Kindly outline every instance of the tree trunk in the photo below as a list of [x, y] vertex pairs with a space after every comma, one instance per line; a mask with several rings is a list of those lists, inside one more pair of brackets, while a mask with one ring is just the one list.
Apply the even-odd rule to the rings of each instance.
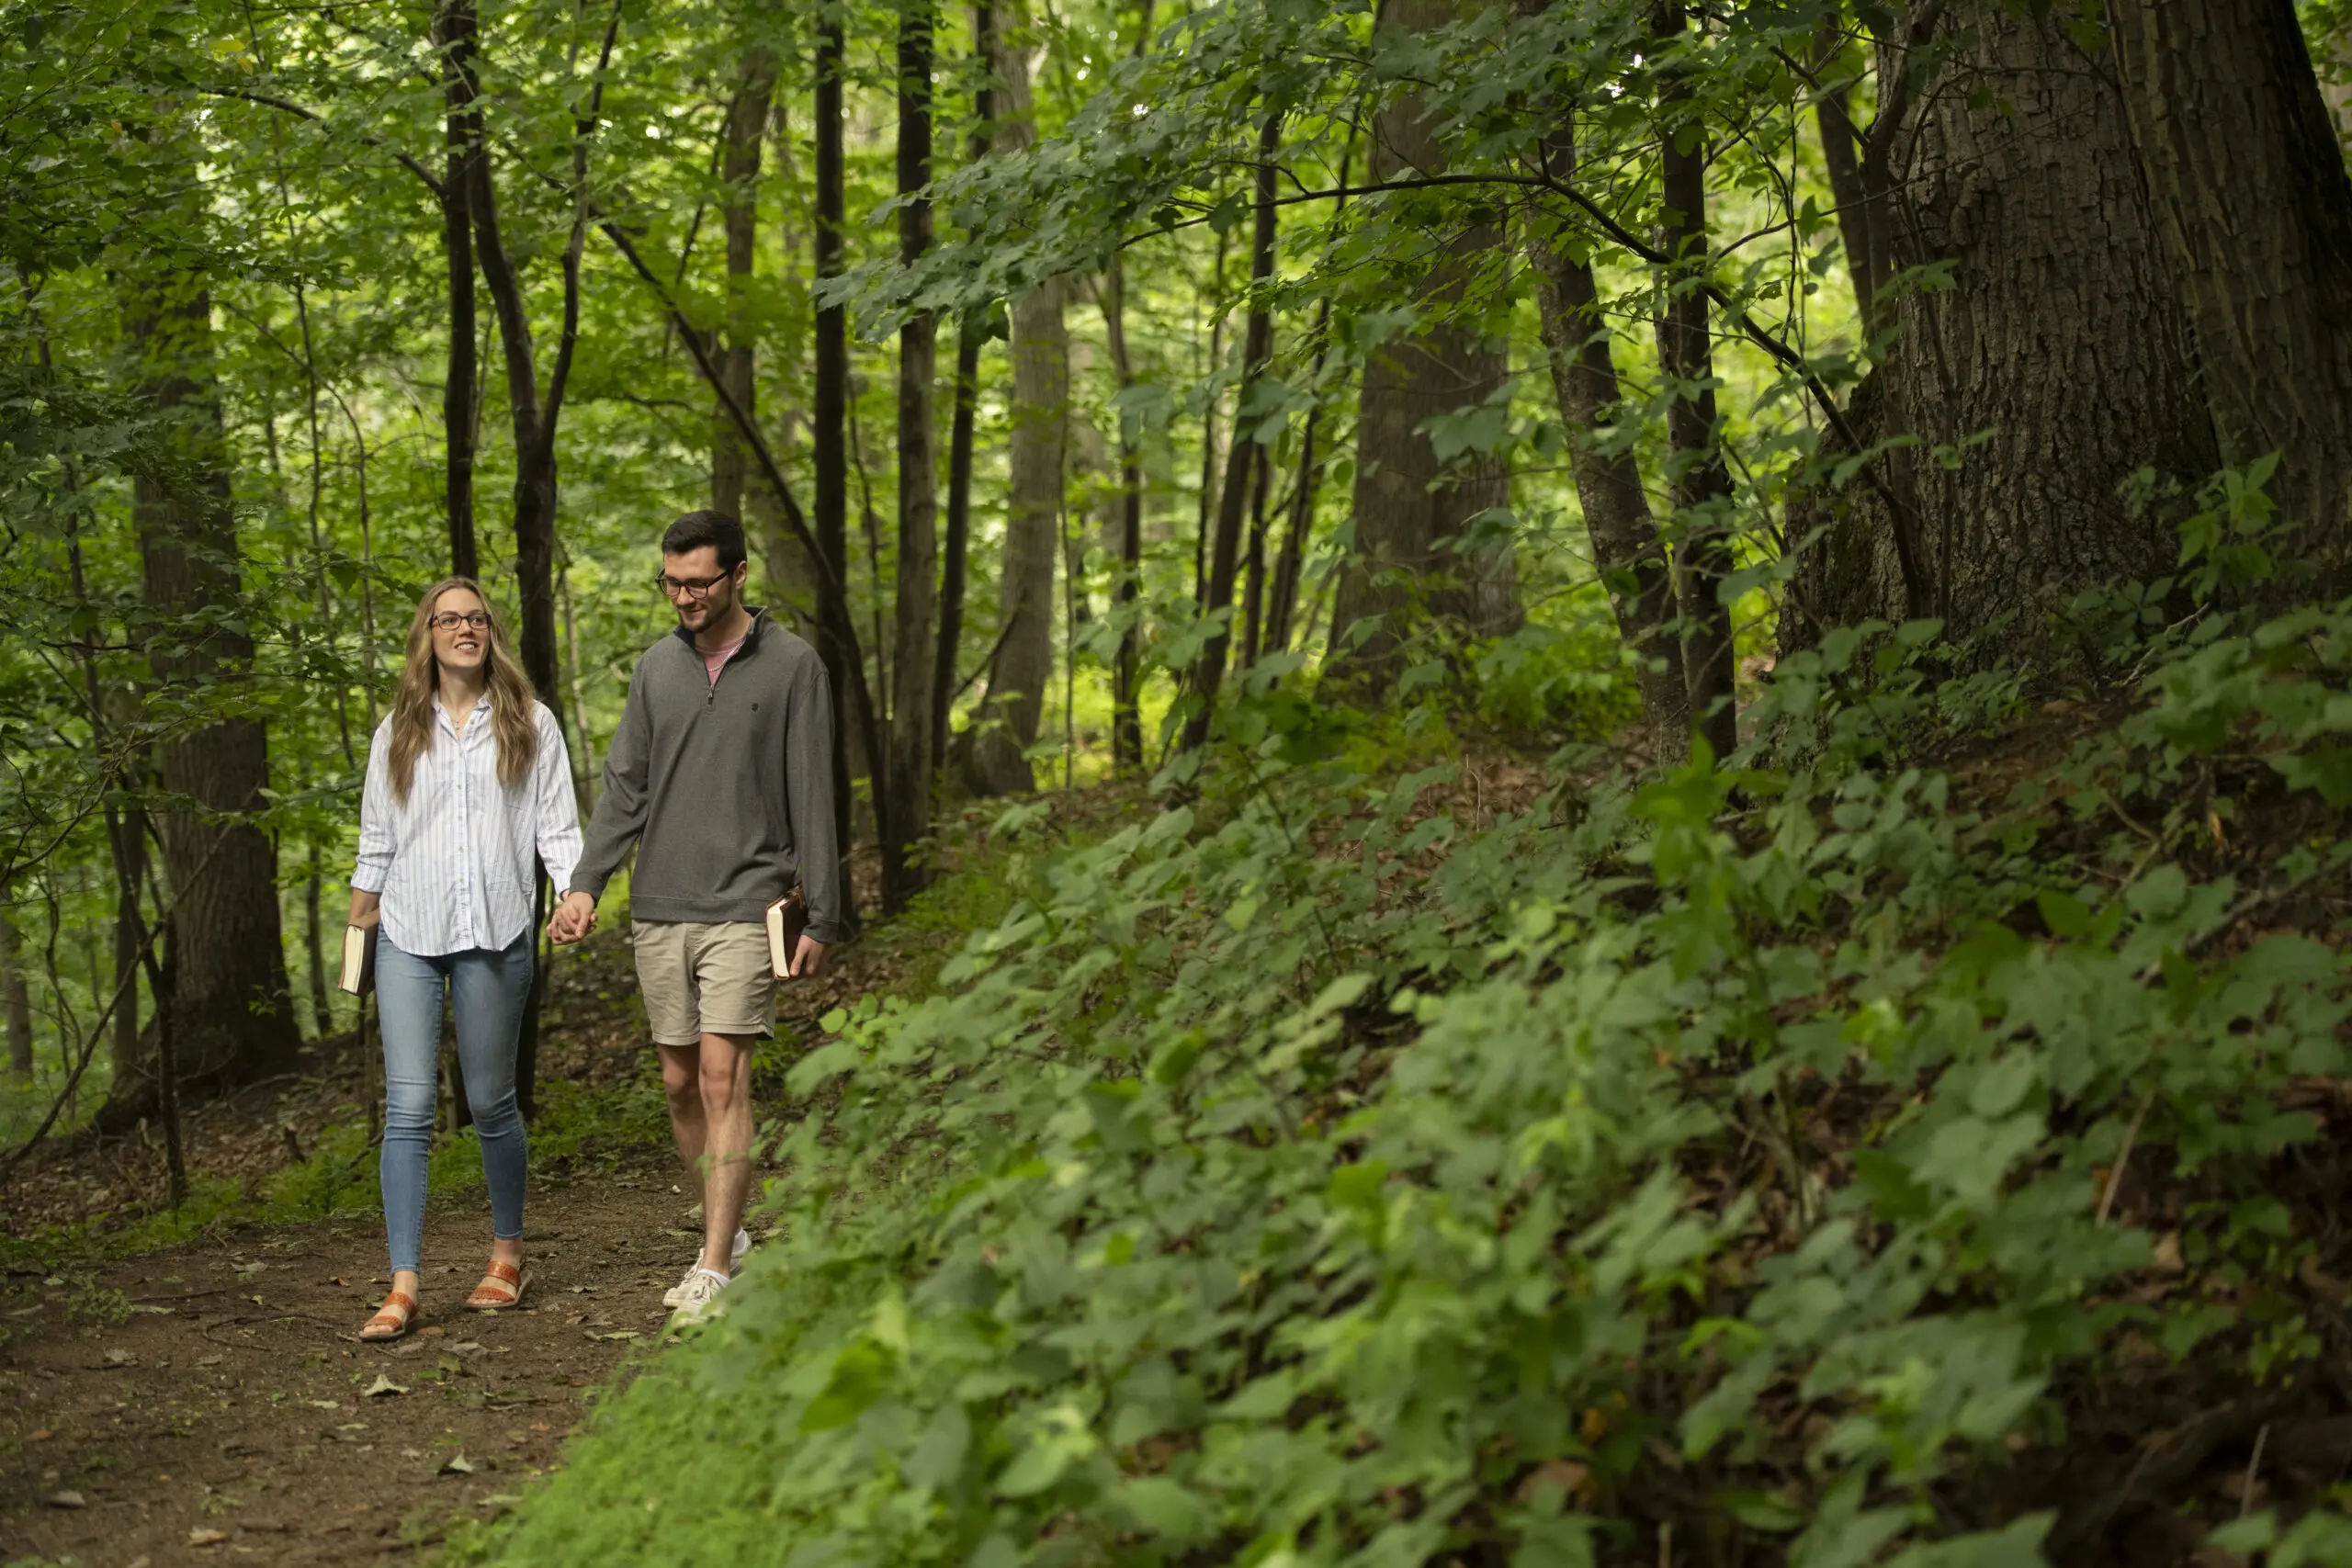
[[[555, 588], [556, 523], [559, 496], [557, 435], [580, 332], [582, 257], [588, 218], [588, 150], [599, 121], [605, 78], [621, 20], [617, 6], [607, 23], [592, 77], [575, 109], [571, 147], [573, 218], [561, 257], [560, 320], [544, 397], [538, 388], [533, 336], [516, 269], [503, 244], [494, 182], [486, 150], [469, 161], [469, 200], [482, 276], [492, 296], [505, 367], [515, 466], [513, 510], [522, 664], [537, 698], [563, 722]], [[518, 1033], [516, 1087], [521, 1110], [526, 1117], [536, 1111], [536, 1060], [547, 969], [536, 964]], [[479, 114], [480, 84], [469, 68], [457, 73], [469, 113]], [[545, 888], [535, 884], [535, 911], [544, 900]]]
[[[1459, 619], [1473, 636], [1501, 635], [1519, 622], [1516, 574], [1509, 545], [1465, 540], [1467, 525], [1508, 500], [1508, 472], [1496, 458], [1467, 455], [1442, 467], [1421, 426], [1431, 418], [1483, 402], [1500, 388], [1508, 372], [1507, 356], [1473, 325], [1442, 319], [1463, 308], [1465, 284], [1501, 235], [1489, 224], [1471, 223], [1453, 235], [1427, 276], [1416, 301], [1435, 324], [1377, 347], [1366, 359], [1360, 400], [1353, 503], [1356, 539], [1339, 582], [1327, 669], [1345, 679], [1379, 679], [1398, 659], [1402, 613], [1419, 604]], [[1407, 94], [1385, 106], [1374, 118], [1369, 182], [1442, 174], [1447, 165], [1417, 95]], [[1388, 0], [1381, 23], [1419, 33], [1445, 26], [1456, 12], [1451, 0]]]
[[[140, 904], [141, 886], [147, 878], [147, 826], [143, 811], [132, 807], [118, 814], [109, 809], [107, 826], [116, 879], [116, 900], [113, 928], [113, 986], [124, 997], [113, 1018], [110, 1049], [113, 1083], [125, 1087], [131, 1101], [141, 1098], [135, 1090], [146, 1066], [142, 1055], [137, 974], [143, 925]], [[160, 1008], [162, 998], [150, 998]]]
[[444, 56], [447, 158], [441, 197], [449, 317], [443, 403], [445, 442], [447, 518], [452, 575], [479, 577], [473, 496], [473, 475], [477, 425], [477, 318], [469, 195], [477, 177], [473, 166], [482, 160], [481, 119], [471, 92], [477, 22], [473, 0], [447, 0], [435, 13], [432, 39]]
[[[266, 736], [260, 719], [220, 717], [167, 740], [156, 750], [162, 787], [179, 806], [157, 817], [178, 943], [171, 992], [156, 1005], [171, 1013], [178, 1071], [190, 1082], [236, 1081], [283, 1069], [301, 1044], [285, 967], [273, 846], [248, 815], [263, 807], [269, 777]], [[206, 690], [239, 681], [254, 650], [241, 620], [210, 618], [243, 595], [225, 444], [216, 388], [209, 291], [202, 283], [141, 273], [126, 276], [125, 312], [141, 397], [159, 420], [161, 445], [175, 461], [170, 479], [151, 472], [134, 479], [131, 515], [144, 561], [145, 599], [163, 622], [149, 658], [158, 687], [171, 699], [201, 703]], [[156, 1089], [150, 1061], [116, 1082], [109, 1120], [143, 1115]]]
[[30, 1080], [34, 1070], [34, 1033], [28, 985], [22, 960], [23, 935], [11, 915], [0, 911], [0, 986], [5, 986], [8, 1065], [11, 1076], [19, 1080]]
[[[845, 307], [836, 303], [818, 306], [814, 325], [812, 458], [813, 466], [812, 534], [821, 558], [818, 578], [817, 648], [837, 690], [859, 696], [870, 691], [854, 645], [847, 536], [847, 404], [849, 361]], [[818, 11], [814, 86], [815, 274], [820, 285], [842, 273], [844, 228], [843, 86], [845, 41], [841, 13], [828, 6]], [[854, 795], [849, 785], [848, 702], [834, 703], [835, 830], [845, 862], [853, 840]], [[869, 778], [880, 783], [879, 764], [868, 757]]]
[[[1318, 443], [1323, 408], [1320, 397], [1322, 373], [1329, 352], [1331, 302], [1328, 295], [1320, 303], [1314, 330], [1315, 351], [1308, 379], [1318, 394], [1304, 423], [1291, 520], [1273, 570], [1266, 635], [1267, 651], [1284, 652], [1290, 646], [1306, 543], [1313, 525], [1323, 469]], [[1352, 132], [1342, 154], [1339, 184], [1346, 188], [1355, 149]]]
[[1206, 639], [1191, 672], [1187, 700], [1191, 706], [1182, 736], [1186, 750], [1200, 747], [1207, 738], [1233, 636], [1234, 592], [1250, 487], [1263, 457], [1250, 423], [1254, 414], [1252, 396], [1272, 351], [1272, 316], [1268, 290], [1272, 277], [1276, 229], [1274, 155], [1280, 145], [1280, 116], [1269, 111], [1261, 124], [1255, 184], [1249, 309], [1232, 443], [1227, 458], [1209, 555], [1204, 616], [1227, 613], [1226, 622]]
[[1836, 38], [1825, 38], [1815, 54], [1825, 86], [1815, 103], [1815, 121], [1858, 310], [1866, 335], [1874, 335], [1879, 325], [1876, 305], [1889, 271], [1890, 239], [1886, 232], [1886, 202], [1883, 181], [1867, 180], [1860, 160], [1862, 139], [1852, 120], [1849, 59]]
[[[1035, 775], [1023, 752], [1036, 741], [1053, 668], [1054, 597], [1065, 448], [1069, 373], [1063, 283], [1052, 278], [1012, 303], [1012, 395], [1008, 513], [1000, 585], [999, 648], [982, 715], [988, 720], [974, 739], [973, 783], [981, 794], [1002, 795], [1034, 790]], [[995, 62], [1000, 89], [993, 144], [998, 152], [1018, 152], [1035, 142], [1026, 47], [1016, 13], [1007, 13], [1011, 27], [1000, 30]]]
[[1261, 445], [1256, 448], [1250, 502], [1250, 522], [1245, 556], [1241, 651], [1238, 668], [1245, 671], [1255, 665], [1261, 654], [1261, 641], [1265, 604], [1267, 570], [1266, 546], [1272, 457], [1271, 448]]
[[[945, 531], [942, 558], [938, 637], [933, 664], [931, 754], [935, 765], [946, 756], [950, 716], [957, 687], [965, 605], [979, 365], [985, 329], [985, 312], [968, 310], [959, 324], [954, 386]], [[967, 158], [976, 164], [989, 154], [994, 107], [993, 74], [994, 14], [989, 0], [976, 0], [972, 7], [973, 57], [977, 73]]]
[[[758, 181], [775, 77], [774, 65], [764, 51], [753, 47], [745, 51], [736, 95], [723, 130], [721, 215], [728, 280], [726, 339], [717, 356], [722, 383], [746, 414], [755, 412], [756, 330], [747, 292], [755, 260]], [[714, 394], [711, 458], [712, 508], [741, 520], [750, 457], [724, 403]]]
[[[1114, 770], [1125, 773], [1141, 769], [1143, 757], [1140, 709], [1140, 604], [1142, 559], [1142, 480], [1139, 448], [1130, 434], [1131, 417], [1121, 412], [1118, 551], [1120, 565], [1117, 596], [1125, 620], [1114, 671], [1113, 751]], [[1134, 368], [1125, 334], [1125, 289], [1123, 259], [1114, 253], [1104, 276], [1101, 299], [1107, 340], [1120, 391], [1125, 392], [1135, 384]]]
[[1561, 418], [1571, 443], [1574, 478], [1597, 571], [1609, 594], [1621, 635], [1633, 653], [1654, 758], [1669, 765], [1687, 756], [1690, 733], [1690, 706], [1679, 650], [1675, 642], [1673, 582], [1666, 551], [1633, 450], [1608, 438], [1623, 413], [1610, 329], [1602, 314], [1593, 268], [1532, 232], [1527, 245], [1535, 281], [1539, 321]]
[[[1925, 80], [1905, 87], [1894, 48], [1881, 51], [1884, 130], [1873, 125], [1865, 161], [1894, 172], [1889, 196], [1896, 268], [1948, 265], [1950, 287], [1904, 289], [1879, 302], [1890, 338], [1883, 361], [1855, 398], [1849, 419], [1865, 442], [1909, 433], [1927, 454], [1944, 447], [1955, 462], [1888, 460], [1885, 469], [1918, 523], [1911, 551], [1919, 582], [1906, 589], [1893, 517], [1877, 491], [1856, 485], [1825, 507], [1821, 538], [1798, 559], [1782, 611], [1782, 646], [1804, 646], [1831, 626], [1905, 618], [1914, 601], [1963, 637], [2006, 623], [2002, 651], [2029, 654], [2048, 648], [2042, 614], [2083, 588], [2163, 576], [2178, 557], [2173, 518], [2159, 508], [2132, 509], [2120, 492], [2137, 469], [2154, 464], [2161, 479], [2193, 486], [2215, 467], [2220, 452], [2198, 388], [2188, 323], [2178, 305], [2116, 85], [2084, 58], [2063, 17], [2015, 14], [1990, 6], [1973, 9]], [[1792, 549], [1814, 525], [1792, 518]]]
[[322, 914], [322, 878], [316, 842], [310, 845], [308, 873], [304, 885], [304, 931], [306, 957], [308, 961], [308, 994], [314, 1024], [313, 1038], [324, 1039], [331, 1030], [333, 1018], [331, 1010]]
[[[1709, 137], [1690, 107], [1691, 97], [1680, 69], [1670, 73], [1660, 107], [1662, 250], [1678, 264], [1668, 275], [1657, 321], [1658, 356], [1662, 375], [1673, 390], [1667, 415], [1669, 452], [1668, 474], [1675, 510], [1675, 592], [1680, 617], [1680, 654], [1690, 720], [1720, 761], [1736, 745], [1736, 658], [1730, 608], [1722, 598], [1734, 567], [1732, 483], [1722, 446], [1714, 392], [1710, 301], [1703, 286], [1711, 271], [1705, 188]], [[1686, 17], [1679, 2], [1656, 6], [1652, 27], [1660, 42], [1671, 48], [1686, 30]]]
[[2241, 465], [2275, 450], [2283, 454], [2269, 490], [2287, 519], [2303, 527], [2301, 559], [2340, 571], [2346, 557], [2347, 489], [2352, 489], [2352, 186], [2294, 7], [2288, 0], [2133, 0], [2108, 11], [2132, 134], [2183, 315], [2194, 333], [2199, 367], [2222, 460]]
[[[897, 414], [898, 494], [889, 813], [882, 827], [884, 903], [889, 912], [901, 910], [928, 880], [920, 846], [931, 829], [933, 682], [936, 662], [937, 503], [933, 420], [936, 364], [936, 318], [924, 312], [911, 317], [900, 328]], [[897, 162], [900, 261], [910, 265], [931, 247], [933, 222], [930, 200], [919, 195], [929, 184], [932, 154], [932, 83], [933, 36], [933, 0], [902, 0], [898, 51], [899, 119]]]

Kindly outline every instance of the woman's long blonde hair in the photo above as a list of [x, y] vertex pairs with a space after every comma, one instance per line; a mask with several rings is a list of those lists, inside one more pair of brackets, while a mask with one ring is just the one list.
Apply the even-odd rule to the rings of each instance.
[[391, 711], [390, 781], [396, 796], [404, 803], [408, 797], [417, 759], [432, 748], [434, 700], [440, 674], [432, 642], [431, 618], [442, 595], [461, 589], [473, 593], [489, 617], [484, 670], [493, 733], [499, 750], [498, 776], [503, 785], [512, 788], [526, 778], [536, 759], [537, 745], [534, 694], [511, 651], [501, 619], [488, 597], [473, 579], [453, 576], [431, 587], [421, 599], [407, 636], [404, 666]]

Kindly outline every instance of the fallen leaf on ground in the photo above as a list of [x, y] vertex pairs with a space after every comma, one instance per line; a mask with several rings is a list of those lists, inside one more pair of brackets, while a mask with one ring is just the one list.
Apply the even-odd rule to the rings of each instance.
[[366, 1396], [373, 1397], [390, 1394], [404, 1394], [409, 1392], [408, 1388], [393, 1383], [387, 1374], [379, 1372], [376, 1380], [364, 1392]]
[[315, 1407], [324, 1410], [336, 1410], [343, 1407], [336, 1402], [332, 1400], [311, 1400], [304, 1402]]
[[447, 1474], [450, 1473], [466, 1474], [474, 1473], [475, 1468], [460, 1451], [440, 1465], [439, 1473]]
[[43, 1500], [48, 1506], [63, 1509], [80, 1509], [86, 1506], [86, 1501], [79, 1492], [68, 1489], [49, 1495]]
[[220, 1530], [198, 1527], [190, 1529], [187, 1542], [193, 1547], [206, 1547], [217, 1545], [228, 1540], [227, 1533]]
[[118, 1348], [109, 1349], [105, 1352], [105, 1359], [109, 1365], [119, 1367], [132, 1366], [138, 1361], [135, 1354], [127, 1349]]
[[44, 1441], [52, 1438], [53, 1432], [47, 1428], [40, 1428], [28, 1433], [27, 1441]]

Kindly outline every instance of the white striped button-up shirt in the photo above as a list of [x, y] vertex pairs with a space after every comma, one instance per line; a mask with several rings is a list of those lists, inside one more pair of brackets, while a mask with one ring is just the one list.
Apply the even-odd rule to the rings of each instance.
[[381, 895], [381, 921], [386, 935], [402, 953], [435, 957], [478, 948], [502, 951], [524, 932], [533, 917], [535, 850], [559, 889], [567, 886], [582, 845], [563, 737], [556, 718], [544, 704], [533, 703], [538, 743], [535, 764], [526, 778], [510, 790], [498, 778], [499, 750], [485, 694], [459, 736], [436, 697], [431, 747], [418, 756], [406, 801], [395, 795], [390, 778], [391, 722], [388, 717], [373, 737], [362, 799], [359, 846], [352, 887]]

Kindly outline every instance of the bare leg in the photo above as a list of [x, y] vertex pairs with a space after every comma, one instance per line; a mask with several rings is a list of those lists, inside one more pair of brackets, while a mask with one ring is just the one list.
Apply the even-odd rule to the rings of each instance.
[[676, 1146], [707, 1217], [709, 1209], [703, 1179], [702, 1159], [708, 1134], [700, 1083], [701, 1045], [681, 1046], [657, 1044], [665, 1093]]
[[703, 1142], [696, 1151], [705, 1163], [701, 1185], [704, 1205], [705, 1240], [702, 1266], [723, 1276], [731, 1273], [732, 1239], [741, 1225], [751, 1178], [750, 1154], [754, 1134], [751, 1088], [752, 1037], [706, 1033], [700, 1042], [698, 1083]]

